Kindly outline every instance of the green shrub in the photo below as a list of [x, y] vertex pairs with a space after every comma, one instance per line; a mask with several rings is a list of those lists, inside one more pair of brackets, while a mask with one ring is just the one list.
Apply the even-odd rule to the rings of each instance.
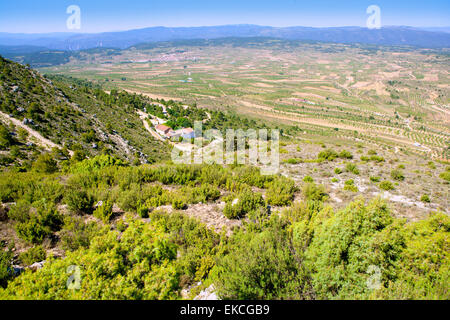
[[304, 159], [298, 158], [292, 158], [284, 160], [283, 161], [284, 163], [293, 164], [293, 165], [305, 162], [302, 160]]
[[44, 238], [48, 236], [54, 232], [60, 230], [63, 223], [62, 216], [58, 213], [56, 209], [52, 208], [38, 207], [36, 213], [31, 213], [27, 221], [17, 223], [15, 227], [17, 234], [20, 238], [30, 243], [39, 244], [43, 242]]
[[357, 186], [354, 185], [354, 180], [352, 179], [348, 179], [350, 180], [345, 181], [344, 190], [354, 192], [358, 192], [358, 190]]
[[380, 177], [376, 176], [371, 176], [370, 179], [371, 182], [378, 182], [382, 179]]
[[13, 278], [13, 273], [11, 272], [12, 264], [14, 256], [14, 250], [13, 252], [14, 245], [12, 242], [6, 250], [5, 250], [4, 246], [2, 241], [2, 243], [0, 243], [0, 293], [1, 291], [1, 287], [5, 288], [9, 280]]
[[6, 149], [11, 146], [14, 142], [14, 140], [10, 133], [8, 129], [0, 123], [0, 150], [2, 150]]
[[370, 157], [370, 161], [371, 159], [372, 161], [380, 163], [380, 162], [384, 162], [386, 160], [383, 157], [374, 155]]
[[342, 173], [342, 169], [338, 167], [334, 169], [335, 174], [341, 174]]
[[59, 170], [58, 169], [57, 163], [53, 158], [53, 156], [49, 153], [45, 153], [40, 155], [34, 163], [33, 166], [36, 171], [40, 173], [53, 173]]
[[101, 220], [105, 223], [108, 223], [113, 214], [112, 207], [113, 209], [113, 205], [111, 202], [107, 201], [103, 201], [103, 203], [94, 210], [93, 215], [95, 217]]
[[291, 204], [294, 197], [294, 193], [297, 191], [297, 187], [295, 186], [295, 182], [291, 179], [283, 177], [279, 177], [270, 183], [269, 184], [266, 194], [266, 202], [271, 205], [278, 206], [285, 206]]
[[350, 172], [356, 175], [360, 174], [359, 173], [359, 170], [355, 164], [349, 162], [349, 163], [346, 164], [346, 168], [347, 172]]
[[328, 150], [321, 151], [318, 155], [318, 159], [329, 160], [327, 161], [332, 161], [337, 158], [339, 157], [338, 153], [335, 151], [331, 149], [326, 149]]
[[420, 200], [423, 202], [428, 203], [432, 202], [431, 201], [430, 197], [426, 194], [425, 194], [423, 195], [422, 195]]
[[40, 262], [45, 260], [47, 255], [46, 256], [46, 252], [43, 247], [39, 245], [31, 248], [24, 252], [19, 255], [19, 259], [26, 265], [30, 265], [36, 262]]
[[305, 176], [303, 180], [305, 182], [314, 182], [314, 179], [310, 176]]
[[439, 176], [441, 178], [449, 182], [450, 182], [450, 171], [444, 171], [446, 172], [442, 172]]
[[394, 188], [393, 184], [389, 181], [385, 180], [386, 181], [382, 181], [379, 185], [379, 188], [386, 191], [393, 190]]
[[64, 250], [74, 251], [80, 248], [88, 248], [92, 239], [97, 236], [101, 235], [102, 233], [96, 222], [92, 221], [85, 223], [81, 217], [75, 217], [66, 216], [64, 219], [64, 224], [62, 229], [60, 233], [61, 245]]
[[391, 172], [391, 178], [398, 181], [403, 181], [405, 178], [401, 170], [397, 169], [393, 169]]
[[305, 200], [312, 201], [324, 201], [327, 199], [327, 195], [325, 191], [325, 187], [322, 185], [318, 185], [314, 183], [305, 183], [302, 188], [302, 194]]
[[244, 217], [248, 213], [261, 207], [265, 204], [264, 200], [261, 194], [252, 192], [252, 191], [247, 189], [237, 194], [233, 194], [227, 197], [225, 206], [223, 212], [225, 216], [229, 219], [235, 219]]
[[178, 210], [182, 210], [186, 208], [186, 205], [183, 200], [175, 198], [175, 199], [172, 200], [172, 205], [173, 209]]
[[149, 216], [149, 209], [145, 206], [142, 205], [137, 208], [137, 214], [142, 218], [148, 218]]
[[342, 150], [339, 154], [339, 158], [348, 159], [352, 159], [353, 157], [353, 156], [350, 152], [346, 150]]
[[91, 194], [84, 190], [80, 189], [71, 189], [66, 190], [66, 194], [64, 199], [66, 203], [71, 211], [77, 214], [81, 214], [85, 213], [89, 214], [92, 213], [93, 208], [94, 200]]

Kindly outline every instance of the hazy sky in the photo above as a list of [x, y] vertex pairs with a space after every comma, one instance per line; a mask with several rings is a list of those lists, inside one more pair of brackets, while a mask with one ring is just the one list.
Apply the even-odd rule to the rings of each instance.
[[316, 27], [339, 26], [365, 26], [367, 18], [366, 9], [369, 5], [378, 5], [381, 9], [382, 25], [403, 25], [423, 27], [438, 26], [450, 26], [450, 0], [373, 0], [369, 1], [359, 0], [230, 0], [223, 1], [215, 0], [129, 0], [125, 1], [117, 0], [0, 0], [0, 32], [14, 32], [33, 33], [74, 31], [66, 29], [66, 21], [70, 15], [65, 12], [69, 5], [78, 5], [81, 9], [81, 29], [75, 32], [95, 32], [114, 31], [156, 26], [203, 26], [233, 24], [252, 24], [276, 26], [311, 26]]

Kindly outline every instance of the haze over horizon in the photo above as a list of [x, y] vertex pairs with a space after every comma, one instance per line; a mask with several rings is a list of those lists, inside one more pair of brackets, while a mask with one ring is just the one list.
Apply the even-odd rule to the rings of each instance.
[[[131, 3], [117, 0], [99, 0], [94, 3], [86, 0], [72, 1], [60, 1], [44, 0], [37, 3], [30, 0], [18, 0], [13, 3], [1, 2], [0, 7], [0, 32], [17, 33], [48, 33], [61, 32], [86, 33], [115, 32], [159, 26], [172, 27], [191, 27], [247, 24], [277, 27], [302, 26], [309, 27], [324, 27], [365, 26], [368, 15], [365, 10], [371, 5], [378, 5], [381, 10], [382, 26], [408, 26], [420, 28], [429, 27], [449, 27], [450, 15], [450, 2], [441, 0], [419, 1], [408, 1], [402, 0], [392, 3], [386, 0], [355, 1], [351, 0], [344, 3], [330, 0], [319, 0], [312, 3], [308, 1], [282, 0], [278, 1], [260, 0], [213, 2], [202, 0], [187, 1], [177, 0], [170, 0], [163, 2], [135, 0]], [[81, 28], [76, 30], [67, 29], [66, 22], [69, 16], [66, 11], [71, 4], [81, 7]]]

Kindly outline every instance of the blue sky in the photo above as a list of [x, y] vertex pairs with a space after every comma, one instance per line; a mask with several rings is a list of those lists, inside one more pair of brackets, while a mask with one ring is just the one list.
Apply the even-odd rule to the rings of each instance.
[[129, 0], [125, 1], [113, 0], [1, 0], [0, 5], [0, 32], [42, 33], [47, 32], [68, 32], [66, 21], [69, 16], [66, 12], [68, 5], [78, 5], [81, 9], [81, 29], [75, 32], [95, 32], [114, 31], [156, 26], [202, 26], [232, 24], [252, 24], [276, 26], [311, 26], [315, 27], [352, 26], [365, 26], [367, 18], [366, 9], [370, 4], [378, 5], [381, 9], [382, 25], [404, 25], [422, 27], [435, 27], [450, 26], [450, 0], [369, 0], [252, 0], [228, 0], [224, 1], [212, 0]]

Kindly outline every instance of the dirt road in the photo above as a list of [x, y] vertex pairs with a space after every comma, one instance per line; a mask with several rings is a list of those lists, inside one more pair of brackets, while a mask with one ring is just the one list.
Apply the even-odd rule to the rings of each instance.
[[[54, 148], [57, 148], [62, 149], [62, 146], [59, 145], [44, 137], [38, 132], [32, 129], [17, 119], [9, 116], [9, 115], [5, 113], [0, 111], [0, 117], [1, 117], [6, 120], [11, 122], [17, 127], [18, 127], [22, 128], [28, 132], [31, 137], [35, 138], [35, 139], [39, 145], [40, 145], [49, 151], [50, 151]], [[69, 150], [69, 153], [72, 157], [73, 153], [74, 152]]]

